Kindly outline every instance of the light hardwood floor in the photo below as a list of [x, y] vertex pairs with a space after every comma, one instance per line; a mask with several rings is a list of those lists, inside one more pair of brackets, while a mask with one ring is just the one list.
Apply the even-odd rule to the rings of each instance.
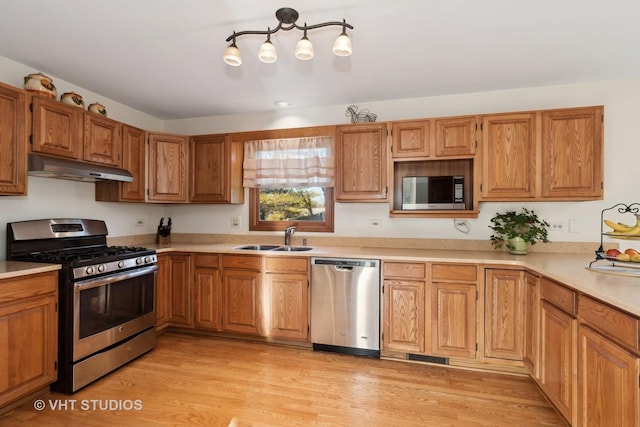
[[[0, 418], [0, 425], [43, 426], [326, 426], [559, 426], [566, 425], [529, 378], [486, 373], [394, 361], [373, 359], [216, 338], [167, 333], [160, 336], [156, 349], [95, 383], [72, 395], [50, 393], [42, 397], [47, 408], [38, 412], [31, 401]], [[142, 405], [140, 410], [101, 410], [100, 405]], [[67, 401], [67, 410], [51, 409], [51, 403]], [[75, 400], [75, 409], [71, 409], [69, 400]]]

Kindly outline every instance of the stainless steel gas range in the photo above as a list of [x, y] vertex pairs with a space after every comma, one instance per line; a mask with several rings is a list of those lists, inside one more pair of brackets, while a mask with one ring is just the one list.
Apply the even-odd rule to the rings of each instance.
[[140, 247], [108, 246], [106, 242], [107, 228], [104, 221], [87, 219], [48, 219], [7, 223], [7, 257], [11, 260], [44, 262], [62, 264], [59, 276], [59, 328], [58, 379], [51, 389], [67, 393], [72, 393], [154, 348], [156, 344], [155, 319], [155, 284], [158, 267], [155, 250]]

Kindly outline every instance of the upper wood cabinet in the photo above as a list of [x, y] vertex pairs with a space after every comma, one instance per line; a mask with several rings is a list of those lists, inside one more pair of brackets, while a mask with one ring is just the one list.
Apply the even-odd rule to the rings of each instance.
[[336, 180], [336, 201], [347, 202], [387, 202], [387, 124], [381, 124], [370, 124], [339, 126], [336, 129], [335, 150]]
[[481, 196], [482, 200], [499, 199], [527, 199], [535, 196], [536, 166], [536, 152], [537, 148], [536, 137], [536, 125], [539, 120], [538, 115], [531, 113], [507, 114], [482, 116], [482, 179]]
[[32, 94], [32, 120], [31, 151], [33, 152], [74, 159], [83, 159], [83, 139], [84, 111], [78, 107], [64, 104], [55, 100]]
[[243, 141], [232, 141], [231, 135], [202, 135], [190, 137], [190, 172], [189, 201], [196, 203], [244, 203], [244, 190], [242, 183]]
[[541, 196], [546, 199], [579, 200], [602, 199], [603, 195], [603, 107], [589, 107], [582, 108], [548, 111], [542, 112], [542, 165]]
[[464, 116], [460, 117], [456, 117], [439, 119], [435, 120], [436, 137], [435, 138], [435, 153], [436, 157], [454, 156], [465, 156], [475, 154], [477, 144], [476, 141], [477, 116]]
[[419, 120], [421, 121], [392, 122], [392, 158], [428, 157], [432, 151], [430, 147], [431, 143], [430, 129], [430, 120]]
[[97, 181], [95, 184], [95, 199], [99, 201], [145, 202], [145, 198], [146, 178], [145, 180], [146, 158], [146, 154], [145, 149], [146, 145], [145, 136], [145, 131], [128, 125], [123, 125], [122, 128], [123, 139], [122, 144], [122, 168], [128, 171], [133, 175], [133, 182]]
[[148, 133], [148, 192], [146, 202], [169, 202], [173, 203], [188, 202], [188, 137], [180, 135], [156, 133]]
[[84, 114], [84, 142], [83, 159], [86, 161], [120, 167], [122, 166], [122, 124], [98, 114], [89, 112]]
[[26, 195], [27, 187], [27, 119], [28, 115], [27, 104], [27, 94], [22, 90], [0, 83], [0, 195]]
[[594, 200], [603, 198], [603, 106], [492, 115], [482, 116], [482, 178], [479, 195], [483, 201], [548, 200]]

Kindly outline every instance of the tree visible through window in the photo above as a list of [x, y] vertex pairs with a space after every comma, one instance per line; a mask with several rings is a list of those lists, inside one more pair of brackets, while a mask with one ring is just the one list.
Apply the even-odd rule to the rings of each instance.
[[314, 187], [308, 188], [261, 189], [260, 190], [259, 202], [260, 208], [260, 220], [273, 221], [323, 221], [325, 218], [325, 192], [324, 188]]

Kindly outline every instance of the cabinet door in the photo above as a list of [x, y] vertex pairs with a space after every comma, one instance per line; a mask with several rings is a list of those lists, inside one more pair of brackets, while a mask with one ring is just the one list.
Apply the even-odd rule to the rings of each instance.
[[546, 198], [560, 198], [565, 200], [580, 199], [578, 200], [603, 199], [603, 107], [590, 107], [586, 108], [547, 111], [542, 114], [542, 196]]
[[157, 258], [158, 260], [158, 271], [156, 277], [156, 308], [156, 321], [155, 325], [157, 330], [163, 329], [168, 326], [169, 316], [168, 310], [170, 293], [169, 294], [169, 289], [171, 281], [171, 274], [170, 256], [167, 254], [159, 254]]
[[580, 326], [578, 334], [578, 362], [579, 366], [578, 391], [578, 426], [638, 426], [640, 421], [639, 377], [640, 371], [640, 359], [619, 347], [604, 337], [584, 326]]
[[194, 274], [194, 327], [200, 329], [216, 330], [221, 330], [221, 317], [220, 313], [221, 295], [221, 287], [219, 271], [217, 268], [196, 267]]
[[222, 324], [223, 330], [233, 332], [238, 332], [256, 334], [260, 334], [260, 302], [261, 298], [260, 291], [260, 272], [252, 271], [225, 269], [223, 277], [223, 292], [222, 305], [223, 309]]
[[342, 126], [337, 128], [335, 161], [336, 167], [336, 201], [349, 202], [365, 202], [369, 201], [382, 202], [387, 201], [387, 162], [386, 125], [382, 124]]
[[498, 115], [484, 116], [482, 120], [482, 172], [481, 197], [485, 200], [519, 200], [535, 197], [536, 146], [536, 114], [506, 114]]
[[83, 159], [86, 161], [114, 166], [121, 167], [122, 163], [122, 124], [97, 114], [88, 112], [84, 116], [84, 144]]
[[122, 160], [122, 167], [130, 172], [133, 176], [133, 181], [120, 183], [121, 187], [120, 196], [122, 201], [132, 201], [143, 202], [145, 197], [145, 186], [146, 182], [145, 175], [146, 164], [145, 141], [145, 131], [131, 126], [125, 125], [123, 129]]
[[401, 122], [392, 124], [392, 154], [393, 158], [417, 157], [428, 157], [430, 153], [430, 122], [427, 120], [421, 121]]
[[477, 116], [460, 117], [435, 120], [436, 131], [435, 144], [436, 157], [457, 156], [474, 155], [476, 148], [476, 140]]
[[424, 353], [425, 349], [425, 282], [421, 281], [393, 280], [384, 280], [383, 329], [383, 349], [396, 350], [419, 353]]
[[471, 358], [475, 360], [476, 352], [476, 286], [472, 284], [454, 283], [432, 283], [431, 288], [431, 354], [439, 356]]
[[0, 359], [0, 408], [6, 404], [56, 381], [57, 373], [55, 366], [57, 358], [57, 315], [56, 311], [57, 297], [53, 295], [23, 300], [14, 304], [0, 306], [0, 346], [3, 350]]
[[485, 357], [522, 361], [523, 356], [524, 296], [524, 290], [522, 276], [522, 272], [515, 270], [501, 270], [487, 269], [485, 287]]
[[26, 195], [27, 189], [27, 133], [26, 129], [27, 117], [27, 96], [25, 92], [0, 83], [0, 195]]
[[83, 110], [77, 107], [61, 103], [57, 101], [34, 95], [32, 99], [32, 113], [33, 128], [31, 152], [76, 159], [82, 159], [83, 124]]
[[192, 326], [191, 313], [191, 298], [190, 263], [190, 255], [171, 254], [169, 258], [170, 281], [169, 290], [169, 322], [171, 326], [177, 326], [188, 327]]
[[267, 273], [265, 286], [267, 299], [270, 312], [267, 320], [267, 335], [274, 337], [300, 339], [306, 340], [308, 336], [309, 321], [308, 302], [308, 279], [306, 274], [293, 274]]
[[148, 201], [155, 202], [186, 202], [188, 197], [188, 181], [187, 177], [188, 141], [185, 136], [150, 133], [148, 136], [149, 140], [148, 161]]
[[244, 193], [242, 185], [242, 170], [243, 146], [241, 142], [232, 142], [230, 135], [203, 135], [190, 138], [190, 201], [204, 203], [242, 203], [244, 199]]
[[532, 274], [525, 272], [523, 277], [524, 281], [524, 335], [523, 358], [524, 364], [532, 378], [538, 381], [539, 375], [538, 354], [539, 348], [539, 309], [540, 305], [539, 294], [539, 278]]
[[570, 423], [575, 424], [573, 418], [574, 414], [576, 369], [576, 325], [578, 321], [545, 300], [541, 300], [540, 341], [541, 345], [540, 358], [540, 386], [546, 395], [559, 411]]

